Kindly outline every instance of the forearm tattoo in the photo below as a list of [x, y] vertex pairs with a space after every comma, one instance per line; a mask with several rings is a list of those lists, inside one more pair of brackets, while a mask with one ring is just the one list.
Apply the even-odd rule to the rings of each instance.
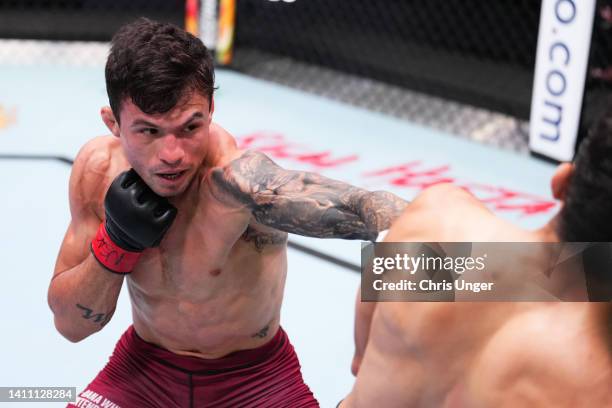
[[374, 240], [379, 231], [389, 228], [392, 222], [406, 206], [407, 202], [388, 192], [370, 192], [314, 173], [282, 169], [262, 153], [249, 151], [223, 168], [215, 169], [212, 174], [212, 179], [216, 189], [215, 195], [221, 200], [237, 200], [250, 208], [256, 220], [263, 224], [282, 231], [313, 237]]
[[76, 303], [76, 307], [83, 311], [82, 318], [93, 321], [95, 323], [99, 323], [103, 327], [109, 322], [111, 317], [114, 312], [114, 308], [111, 312], [105, 314], [103, 313], [94, 313], [92, 309], [86, 307]]

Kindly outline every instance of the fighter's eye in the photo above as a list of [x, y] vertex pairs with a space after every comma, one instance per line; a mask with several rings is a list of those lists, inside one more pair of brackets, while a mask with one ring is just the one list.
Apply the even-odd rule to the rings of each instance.
[[200, 126], [196, 124], [191, 124], [189, 125], [184, 129], [188, 132], [191, 132], [195, 130]]
[[139, 131], [142, 133], [148, 135], [154, 135], [158, 134], [158, 129], [152, 128], [144, 128]]

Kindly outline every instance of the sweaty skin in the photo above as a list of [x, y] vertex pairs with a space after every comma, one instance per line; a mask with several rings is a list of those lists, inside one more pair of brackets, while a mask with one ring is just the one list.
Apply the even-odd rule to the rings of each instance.
[[[77, 341], [100, 329], [111, 319], [123, 278], [99, 268], [89, 253], [88, 245], [104, 215], [104, 197], [109, 185], [118, 174], [132, 167], [157, 194], [167, 196], [178, 209], [178, 215], [159, 247], [145, 250], [134, 270], [125, 277], [131, 300], [134, 327], [141, 338], [178, 354], [207, 358], [219, 358], [234, 351], [255, 348], [267, 342], [278, 331], [287, 267], [286, 243], [288, 232], [324, 238], [374, 239], [379, 231], [388, 227], [407, 205], [404, 201], [386, 192], [370, 192], [314, 174], [281, 169], [262, 153], [238, 150], [231, 135], [209, 120], [196, 143], [189, 124], [181, 137], [178, 131], [155, 130], [146, 120], [134, 121], [133, 135], [116, 137], [108, 136], [93, 139], [83, 148], [76, 159], [70, 183], [70, 199], [73, 218], [60, 252], [49, 294], [49, 302], [55, 314], [56, 325], [70, 340]], [[177, 124], [205, 122], [209, 104], [196, 95], [193, 103], [184, 105], [165, 115], [154, 115], [157, 125], [169, 129]], [[129, 119], [144, 115], [130, 102], [126, 100], [121, 125], [111, 120], [106, 123], [115, 132], [120, 125], [123, 132], [131, 132]], [[176, 183], [160, 179], [156, 174], [173, 168], [188, 172]], [[179, 148], [190, 153], [180, 157]]]
[[[611, 306], [607, 303], [516, 302], [458, 303], [380, 302], [358, 304], [356, 320], [368, 331], [355, 333], [357, 349], [352, 370], [358, 373], [353, 389], [341, 405], [342, 408], [389, 407], [467, 407], [541, 407], [612, 406], [609, 390], [612, 389], [612, 341]], [[389, 242], [486, 242], [491, 241], [524, 242], [558, 241], [554, 227], [554, 221], [538, 231], [522, 230], [497, 217], [468, 192], [451, 185], [439, 185], [426, 190], [409, 205], [391, 229], [385, 240]], [[371, 327], [363, 322], [372, 312]]]

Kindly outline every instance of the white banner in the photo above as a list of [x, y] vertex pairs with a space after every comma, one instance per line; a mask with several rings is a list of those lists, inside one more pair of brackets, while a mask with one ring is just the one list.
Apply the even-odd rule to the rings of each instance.
[[530, 119], [530, 147], [532, 151], [559, 161], [570, 161], [573, 157], [580, 118], [582, 102], [595, 10], [596, 0], [543, 0], [541, 11]]
[[210, 50], [216, 49], [217, 43], [217, 39], [218, 1], [216, 0], [202, 0], [201, 6], [200, 25], [200, 37], [205, 46]]

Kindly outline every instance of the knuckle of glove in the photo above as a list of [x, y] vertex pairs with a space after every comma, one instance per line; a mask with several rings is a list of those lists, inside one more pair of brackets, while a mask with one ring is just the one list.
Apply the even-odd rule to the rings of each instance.
[[154, 193], [133, 169], [119, 175], [111, 184], [105, 198], [105, 209], [107, 218], [112, 221], [111, 225], [115, 225], [121, 230], [118, 235], [127, 235], [131, 241], [128, 245], [133, 247], [133, 242], [144, 248], [157, 246], [173, 222], [177, 214], [176, 208], [170, 204], [167, 199]]

